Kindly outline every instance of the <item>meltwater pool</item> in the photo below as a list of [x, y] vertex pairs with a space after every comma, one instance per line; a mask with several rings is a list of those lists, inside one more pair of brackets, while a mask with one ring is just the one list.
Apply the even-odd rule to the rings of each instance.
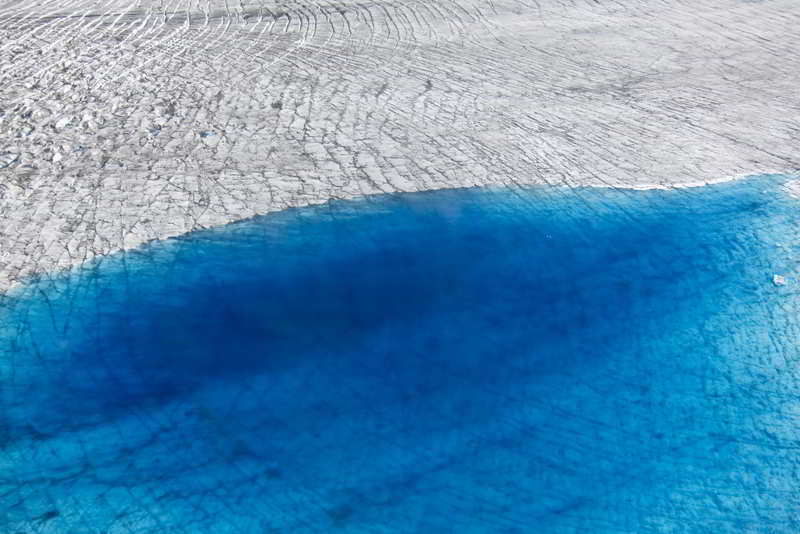
[[0, 319], [0, 532], [41, 534], [343, 532], [652, 533], [795, 533], [800, 531], [800, 202], [786, 187], [790, 177], [770, 175], [699, 188], [642, 191], [588, 188], [466, 189], [381, 196], [286, 211], [141, 247], [72, 271], [33, 280], [4, 298]]

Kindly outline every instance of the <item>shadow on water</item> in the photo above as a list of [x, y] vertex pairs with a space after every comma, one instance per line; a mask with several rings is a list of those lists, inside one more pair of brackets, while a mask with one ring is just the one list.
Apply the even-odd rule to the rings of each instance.
[[[727, 406], [707, 397], [709, 377], [732, 372], [730, 341], [742, 330], [754, 337], [770, 330], [776, 289], [771, 274], [787, 267], [765, 239], [798, 247], [797, 217], [770, 177], [751, 182], [671, 192], [538, 188], [527, 190], [461, 190], [381, 197], [284, 212], [151, 245], [72, 274], [19, 301], [7, 317], [7, 361], [13, 362], [15, 395], [3, 399], [11, 441], [95, 426], [189, 402], [184, 433], [198, 437], [201, 457], [213, 457], [211, 442], [225, 438], [235, 458], [285, 459], [273, 478], [292, 477], [292, 451], [322, 441], [318, 427], [339, 438], [327, 451], [371, 446], [363, 435], [390, 435], [398, 442], [420, 443], [448, 429], [484, 428], [488, 448], [530, 442], [545, 448], [567, 446], [569, 433], [548, 436], [546, 428], [582, 413], [588, 426], [571, 428], [577, 434], [598, 432], [594, 425], [613, 424], [594, 441], [616, 460], [598, 464], [603, 475], [574, 475], [577, 484], [600, 483], [611, 489], [654, 474], [654, 458], [702, 442], [700, 429], [727, 430]], [[570, 490], [560, 501], [541, 500], [539, 514], [568, 517], [597, 497]], [[543, 434], [534, 437], [520, 430], [486, 430], [521, 409], [525, 427]], [[539, 463], [535, 485], [545, 493], [550, 470]], [[198, 430], [198, 418], [216, 422], [213, 441]], [[439, 469], [458, 471], [461, 457], [453, 452]], [[686, 440], [668, 436], [672, 425], [684, 425]], [[629, 437], [616, 435], [632, 421], [640, 421]], [[415, 480], [422, 475], [413, 470], [394, 481]], [[620, 454], [636, 435], [640, 448]], [[629, 422], [610, 423], [621, 409]], [[745, 307], [750, 315], [747, 325], [740, 324]], [[185, 463], [172, 474], [185, 478]], [[706, 423], [686, 423], [688, 415]], [[777, 351], [793, 350], [778, 343]]]
[[[668, 220], [664, 210], [642, 210], [606, 218], [578, 198], [540, 198], [528, 191], [521, 197], [503, 192], [458, 191], [382, 200], [380, 205], [345, 203], [282, 215], [277, 224], [268, 216], [226, 230], [205, 232], [172, 242], [170, 253], [150, 259], [128, 258], [139, 265], [98, 270], [72, 282], [71, 307], [54, 306], [68, 328], [59, 335], [37, 333], [38, 339], [51, 339], [66, 349], [57, 381], [57, 402], [72, 406], [67, 415], [78, 422], [84, 415], [112, 417], [136, 404], [160, 403], [215, 382], [255, 373], [273, 372], [322, 359], [341, 359], [347, 367], [360, 358], [379, 360], [378, 367], [419, 367], [419, 361], [439, 361], [487, 376], [503, 362], [521, 358], [544, 373], [609, 355], [637, 321], [663, 320], [691, 303], [674, 293], [688, 278], [708, 292], [717, 291], [720, 281], [712, 271], [699, 271], [697, 254], [674, 254], [692, 240], [692, 247], [708, 246], [706, 238], [720, 233], [706, 213], [702, 233], [696, 234], [697, 220]], [[393, 336], [385, 353], [375, 350], [374, 334], [383, 331]], [[610, 194], [619, 210], [631, 194]], [[591, 355], [576, 348], [591, 346]], [[557, 204], [542, 209], [537, 202]], [[562, 343], [575, 344], [565, 351]]]

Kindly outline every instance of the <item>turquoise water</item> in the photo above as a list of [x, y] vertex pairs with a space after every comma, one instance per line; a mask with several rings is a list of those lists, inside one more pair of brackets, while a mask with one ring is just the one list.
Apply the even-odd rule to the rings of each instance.
[[385, 532], [619, 533], [672, 532], [800, 532], [800, 202], [781, 188], [787, 177], [764, 176], [713, 186], [671, 191], [548, 188], [455, 190], [387, 196], [288, 211], [156, 243], [53, 278], [33, 281], [4, 301], [0, 337], [0, 532], [72, 533]]

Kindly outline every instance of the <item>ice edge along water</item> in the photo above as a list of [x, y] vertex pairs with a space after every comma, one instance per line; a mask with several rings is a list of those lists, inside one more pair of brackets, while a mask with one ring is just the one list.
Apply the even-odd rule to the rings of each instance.
[[[785, 176], [789, 178], [783, 188], [792, 196], [800, 199], [800, 180], [795, 172], [762, 172], [757, 174], [748, 173], [712, 180], [671, 184], [652, 183], [634, 184], [616, 182], [609, 180], [600, 185], [594, 184], [579, 184], [575, 185], [551, 184], [545, 182], [511, 186], [502, 184], [467, 186], [474, 188], [520, 188], [551, 187], [565, 190], [585, 187], [601, 189], [605, 188], [636, 191], [689, 189], [766, 176]], [[0, 299], [11, 298], [20, 293], [31, 280], [55, 277], [67, 272], [84, 267], [83, 262], [72, 262], [50, 271], [35, 272], [22, 279], [8, 280], [0, 278]], [[170, 239], [213, 228], [279, 212], [283, 210], [277, 209], [241, 219], [235, 219], [216, 226], [195, 228], [187, 232], [165, 233], [155, 239], [133, 241], [128, 245], [113, 249], [106, 253], [91, 258], [86, 264], [90, 266], [99, 261], [105, 256], [131, 251], [158, 240]], [[377, 193], [373, 195], [343, 195], [291, 206], [283, 209], [295, 209], [324, 204], [332, 200], [357, 200], [375, 196], [386, 196], [394, 193]], [[444, 187], [425, 189], [417, 192], [445, 190], [450, 188]]]

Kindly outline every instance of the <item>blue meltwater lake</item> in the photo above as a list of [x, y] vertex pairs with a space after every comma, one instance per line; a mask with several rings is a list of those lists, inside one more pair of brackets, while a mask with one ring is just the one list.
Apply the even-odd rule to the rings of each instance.
[[785, 187], [789, 177], [771, 175], [697, 188], [643, 191], [583, 188], [469, 189], [380, 196], [287, 211], [144, 246], [73, 271], [29, 282], [4, 299], [0, 320], [0, 532], [42, 534], [344, 532], [381, 533], [800, 533], [800, 202]]

